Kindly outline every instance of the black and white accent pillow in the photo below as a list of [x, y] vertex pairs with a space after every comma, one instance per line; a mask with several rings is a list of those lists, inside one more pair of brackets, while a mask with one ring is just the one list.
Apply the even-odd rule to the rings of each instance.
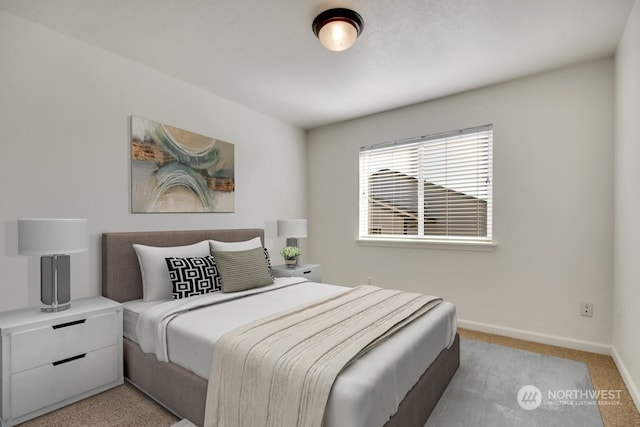
[[221, 290], [221, 277], [215, 259], [211, 256], [204, 257], [197, 257], [185, 258], [169, 257], [165, 258], [169, 272], [169, 276], [173, 289], [173, 299], [180, 299], [196, 295], [200, 295]]
[[275, 280], [275, 278], [272, 273], [272, 266], [269, 253], [267, 249], [268, 248], [263, 248], [265, 257], [267, 262], [269, 274], [272, 280]]

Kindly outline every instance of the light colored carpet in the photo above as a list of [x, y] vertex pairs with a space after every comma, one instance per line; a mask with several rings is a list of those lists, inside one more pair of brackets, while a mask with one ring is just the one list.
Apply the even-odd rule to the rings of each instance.
[[462, 338], [491, 343], [519, 349], [553, 356], [585, 363], [588, 367], [592, 382], [595, 390], [621, 390], [620, 398], [613, 401], [603, 401], [599, 406], [606, 427], [640, 427], [640, 413], [636, 407], [612, 358], [609, 356], [527, 341], [503, 336], [490, 334], [459, 328], [458, 332]]
[[426, 427], [486, 426], [499, 427], [533, 426], [562, 427], [578, 426], [583, 427], [603, 427], [597, 400], [593, 398], [593, 388], [587, 367], [584, 363], [477, 341], [461, 339], [461, 365], [428, 421]]
[[125, 382], [125, 384], [106, 391], [26, 422], [19, 427], [155, 427], [170, 426], [179, 419], [167, 411], [130, 384]]

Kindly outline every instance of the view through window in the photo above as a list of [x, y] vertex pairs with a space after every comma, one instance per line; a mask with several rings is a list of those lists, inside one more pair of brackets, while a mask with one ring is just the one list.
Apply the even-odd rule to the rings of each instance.
[[492, 125], [478, 127], [364, 147], [360, 149], [359, 166], [360, 170], [359, 239], [402, 240], [492, 241], [492, 152], [493, 134]]

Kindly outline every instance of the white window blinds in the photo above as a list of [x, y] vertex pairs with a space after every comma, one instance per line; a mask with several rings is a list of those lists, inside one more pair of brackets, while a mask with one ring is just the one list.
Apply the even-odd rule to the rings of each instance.
[[492, 241], [492, 125], [479, 127], [360, 148], [359, 166], [360, 170], [359, 239], [363, 239], [485, 241]]

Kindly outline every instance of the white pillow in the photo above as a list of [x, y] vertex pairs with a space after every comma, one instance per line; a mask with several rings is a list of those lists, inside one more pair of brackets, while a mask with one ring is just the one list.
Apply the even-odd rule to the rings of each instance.
[[161, 300], [171, 300], [173, 290], [165, 258], [170, 257], [204, 257], [210, 255], [210, 251], [209, 242], [205, 240], [201, 242], [190, 245], [171, 247], [156, 247], [137, 244], [133, 245], [138, 258], [142, 277], [143, 291], [143, 302]]
[[262, 243], [260, 237], [256, 237], [247, 241], [233, 242], [225, 242], [213, 240], [209, 240], [210, 245], [212, 253], [217, 252], [230, 252], [243, 251], [258, 248], [262, 248]]

